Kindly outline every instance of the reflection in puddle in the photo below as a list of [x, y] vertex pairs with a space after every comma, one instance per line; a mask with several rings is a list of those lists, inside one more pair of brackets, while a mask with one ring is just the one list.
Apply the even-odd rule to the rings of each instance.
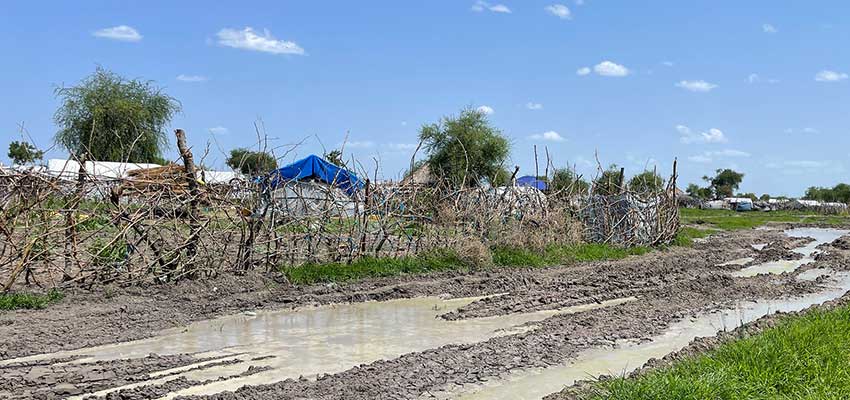
[[814, 256], [817, 252], [816, 247], [822, 244], [830, 243], [849, 232], [848, 230], [844, 230], [825, 228], [795, 228], [783, 232], [790, 237], [811, 237], [816, 239], [802, 247], [791, 250], [803, 256], [800, 260], [783, 260], [768, 262], [748, 267], [732, 274], [735, 277], [750, 277], [762, 274], [778, 274], [794, 271], [803, 265], [810, 263], [814, 261]]
[[549, 394], [557, 392], [579, 380], [583, 380], [604, 374], [622, 376], [640, 367], [651, 358], [659, 358], [683, 348], [695, 338], [713, 336], [721, 331], [735, 329], [741, 325], [778, 311], [788, 312], [802, 310], [810, 306], [838, 298], [850, 290], [850, 273], [835, 273], [836, 281], [832, 283], [833, 287], [819, 293], [789, 299], [756, 301], [740, 303], [735, 309], [724, 310], [681, 321], [672, 325], [662, 334], [645, 343], [637, 343], [633, 341], [620, 341], [612, 348], [594, 348], [581, 352], [570, 364], [542, 369], [521, 370], [502, 379], [482, 385], [463, 387], [457, 391], [438, 394], [437, 398], [467, 399], [540, 399]]
[[[151, 353], [161, 354], [198, 353], [198, 357], [225, 356], [244, 362], [187, 372], [198, 364], [180, 368], [153, 375], [155, 379], [94, 393], [99, 396], [120, 389], [160, 383], [180, 377], [198, 381], [213, 380], [223, 377], [234, 378], [186, 389], [166, 396], [216, 393], [228, 390], [235, 390], [244, 385], [270, 384], [290, 378], [309, 377], [322, 373], [335, 373], [378, 360], [395, 358], [407, 353], [435, 348], [449, 344], [475, 343], [499, 336], [527, 331], [535, 327], [527, 325], [557, 314], [573, 313], [620, 304], [636, 299], [625, 298], [552, 310], [455, 321], [448, 321], [437, 317], [481, 298], [445, 299], [430, 297], [326, 306], [296, 310], [257, 312], [255, 316], [236, 315], [194, 323], [185, 328], [169, 330], [159, 336], [149, 339], [4, 361], [8, 363], [81, 354], [88, 356], [76, 362], [143, 357]], [[271, 368], [266, 371], [243, 377], [232, 377], [246, 371], [249, 366]]]

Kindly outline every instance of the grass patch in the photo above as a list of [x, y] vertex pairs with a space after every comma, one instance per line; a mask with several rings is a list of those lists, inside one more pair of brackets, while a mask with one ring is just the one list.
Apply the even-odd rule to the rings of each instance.
[[672, 243], [673, 246], [678, 246], [689, 247], [693, 245], [693, 239], [702, 238], [706, 237], [714, 232], [710, 230], [706, 230], [690, 227], [681, 227], [677, 235], [674, 239]]
[[814, 310], [801, 316], [787, 318], [776, 326], [752, 337], [728, 343], [709, 353], [681, 361], [634, 379], [619, 378], [599, 384], [587, 398], [620, 400], [643, 399], [840, 399], [850, 393], [850, 335], [850, 307], [845, 306], [829, 311]]
[[0, 294], [0, 310], [31, 309], [42, 309], [53, 303], [56, 303], [64, 297], [62, 293], [56, 290], [52, 290], [46, 294], [17, 293], [7, 294]]
[[417, 274], [448, 270], [459, 270], [467, 268], [455, 253], [446, 250], [422, 255], [415, 257], [393, 258], [384, 258], [364, 257], [349, 264], [341, 263], [333, 263], [321, 264], [309, 263], [291, 267], [284, 267], [279, 270], [294, 284], [308, 284], [338, 282], [342, 282], [367, 278], [393, 276], [407, 274]]
[[850, 224], [850, 215], [823, 215], [805, 211], [737, 212], [729, 210], [715, 210], [680, 208], [680, 214], [681, 222], [685, 225], [699, 225], [724, 230], [750, 229], [770, 222], [789, 223], [815, 223], [827, 225], [835, 225]]
[[[442, 250], [415, 257], [393, 258], [384, 258], [364, 257], [349, 264], [341, 263], [329, 263], [325, 264], [309, 263], [296, 266], [284, 266], [279, 269], [291, 283], [304, 285], [311, 284], [352, 281], [362, 279], [434, 272], [450, 270], [463, 271], [475, 268], [467, 263], [452, 250]], [[504, 267], [538, 267], [568, 264], [584, 261], [615, 260], [624, 258], [630, 255], [638, 255], [647, 253], [652, 249], [645, 247], [638, 247], [625, 249], [603, 244], [579, 244], [566, 246], [551, 246], [543, 252], [511, 247], [498, 247], [491, 250], [494, 265]]]
[[498, 247], [492, 250], [494, 263], [498, 266], [531, 266], [535, 267], [553, 265], [570, 264], [576, 262], [590, 261], [617, 260], [632, 255], [644, 255], [652, 249], [645, 247], [621, 248], [605, 244], [589, 243], [572, 245], [555, 245], [547, 247], [543, 252], [520, 248], [508, 247]]

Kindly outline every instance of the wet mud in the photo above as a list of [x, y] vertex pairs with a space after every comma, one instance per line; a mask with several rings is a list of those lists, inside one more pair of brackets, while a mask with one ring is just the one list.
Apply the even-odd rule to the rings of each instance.
[[[314, 398], [319, 399], [430, 398], [465, 387], [498, 381], [524, 370], [559, 366], [590, 349], [609, 346], [624, 340], [648, 342], [682, 320], [745, 301], [805, 295], [823, 290], [826, 276], [798, 280], [798, 274], [819, 268], [846, 272], [850, 258], [846, 237], [818, 247], [810, 262], [791, 272], [743, 277], [731, 276], [743, 266], [723, 263], [742, 258], [773, 261], [794, 257], [793, 249], [809, 244], [812, 239], [788, 237], [776, 229], [718, 233], [690, 248], [673, 248], [619, 261], [596, 262], [541, 269], [509, 268], [475, 272], [381, 279], [345, 285], [319, 285], [293, 289], [262, 274], [220, 278], [165, 287], [113, 289], [107, 297], [104, 292], [71, 293], [59, 304], [46, 310], [0, 313], [0, 378], [17, 377], [0, 389], [12, 393], [29, 393], [32, 399], [91, 395], [113, 399], [169, 398], [258, 399]], [[234, 347], [229, 353], [202, 352], [236, 346], [222, 345], [182, 352], [175, 348], [145, 365], [146, 354], [138, 353], [115, 359], [50, 360], [71, 356], [53, 353], [146, 338], [167, 330], [185, 330], [193, 322], [235, 314], [248, 315], [329, 304], [406, 299], [440, 295], [442, 299], [485, 296], [432, 314], [444, 324], [546, 312], [538, 319], [512, 321], [511, 326], [499, 326], [462, 343], [432, 343], [361, 360], [356, 364], [307, 371], [300, 377], [296, 367], [280, 381], [244, 378], [261, 377], [281, 362], [298, 363], [292, 360], [264, 358], [262, 354], [241, 355], [247, 348]], [[19, 378], [31, 373], [22, 362], [38, 363], [40, 377], [63, 382], [63, 374], [89, 377], [89, 371], [126, 371], [87, 383], [84, 378], [67, 380], [72, 387]], [[218, 373], [186, 372], [204, 358], [219, 357], [221, 362], [231, 362], [225, 375]], [[635, 300], [568, 313], [556, 311], [625, 298]], [[220, 386], [224, 392], [194, 394], [198, 387]], [[752, 245], [767, 244], [760, 251]]]

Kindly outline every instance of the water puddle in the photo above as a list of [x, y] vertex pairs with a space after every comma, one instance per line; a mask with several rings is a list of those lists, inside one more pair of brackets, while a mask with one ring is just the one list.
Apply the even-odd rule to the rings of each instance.
[[767, 243], [762, 243], [758, 244], [752, 244], [751, 247], [756, 250], [759, 251], [763, 250], [767, 245]]
[[780, 274], [786, 272], [792, 272], [804, 265], [814, 261], [814, 255], [819, 251], [815, 248], [821, 244], [830, 243], [849, 232], [848, 230], [844, 230], [825, 228], [797, 228], [784, 231], [787, 236], [796, 238], [805, 237], [813, 237], [815, 240], [799, 248], [791, 250], [803, 256], [800, 260], [781, 260], [764, 263], [747, 267], [737, 272], [731, 274], [735, 277], [750, 277], [762, 274]]
[[834, 281], [822, 292], [794, 298], [740, 303], [734, 308], [702, 315], [673, 324], [665, 332], [648, 342], [619, 341], [613, 347], [593, 348], [582, 352], [568, 364], [542, 369], [532, 369], [519, 371], [501, 379], [478, 385], [455, 388], [436, 394], [436, 398], [473, 400], [478, 399], [540, 399], [549, 394], [557, 392], [579, 380], [589, 379], [603, 374], [621, 376], [638, 368], [652, 358], [659, 358], [683, 348], [695, 338], [713, 336], [721, 331], [734, 329], [744, 324], [778, 311], [788, 312], [800, 310], [835, 299], [850, 291], [850, 273], [829, 271]]
[[754, 257], [746, 257], [742, 258], [736, 259], [723, 263], [716, 265], [720, 267], [725, 266], [742, 266], [754, 261]]
[[[428, 297], [316, 307], [294, 310], [257, 312], [254, 316], [242, 314], [194, 323], [185, 328], [169, 330], [158, 336], [148, 339], [4, 361], [0, 364], [77, 355], [87, 356], [74, 362], [84, 362], [143, 357], [151, 353], [163, 355], [183, 353], [198, 353], [197, 357], [220, 356], [245, 362], [188, 371], [209, 361], [154, 374], [151, 380], [93, 393], [99, 396], [120, 389], [167, 381], [180, 377], [198, 381], [214, 380], [224, 377], [232, 378], [171, 393], [166, 398], [179, 395], [212, 394], [228, 390], [235, 390], [244, 385], [269, 384], [290, 378], [313, 377], [319, 374], [340, 372], [361, 364], [398, 357], [407, 353], [435, 348], [449, 344], [477, 343], [497, 336], [524, 332], [535, 328], [534, 323], [557, 314], [574, 313], [620, 304], [636, 299], [625, 298], [552, 310], [455, 321], [447, 321], [436, 316], [455, 310], [480, 298], [445, 299]], [[265, 371], [247, 376], [236, 376], [246, 371], [250, 366], [270, 368]]]

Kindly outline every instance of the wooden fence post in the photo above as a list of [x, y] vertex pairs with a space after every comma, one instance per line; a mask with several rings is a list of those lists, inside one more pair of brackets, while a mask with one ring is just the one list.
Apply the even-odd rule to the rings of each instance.
[[197, 243], [200, 236], [200, 224], [198, 214], [198, 206], [199, 192], [193, 156], [186, 142], [186, 137], [185, 132], [181, 129], [176, 129], [175, 132], [179, 152], [184, 164], [185, 170], [185, 177], [190, 194], [189, 211], [190, 236], [187, 241], [186, 249], [187, 263], [190, 266], [194, 264], [194, 259], [197, 253]]

